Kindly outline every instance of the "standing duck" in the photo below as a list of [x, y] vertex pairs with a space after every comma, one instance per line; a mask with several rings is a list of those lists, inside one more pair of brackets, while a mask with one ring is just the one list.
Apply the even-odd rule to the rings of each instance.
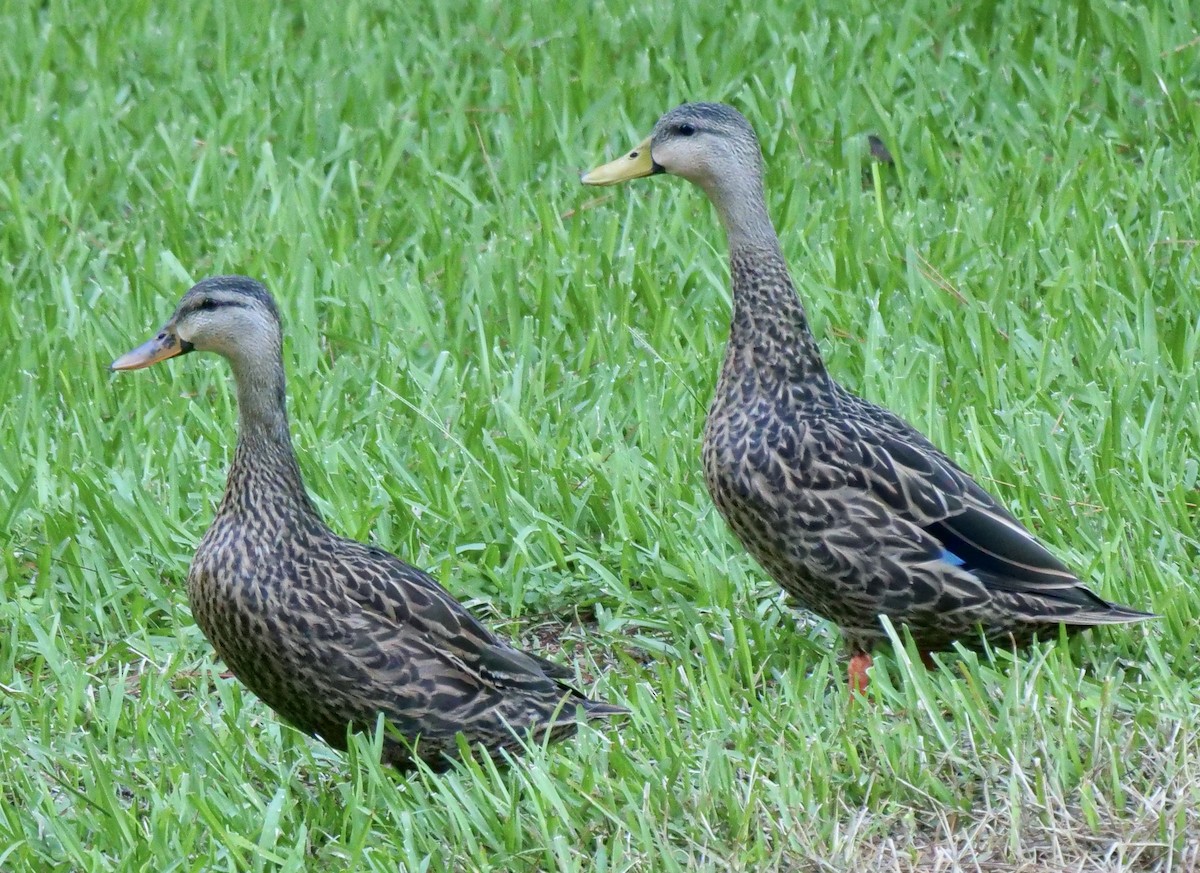
[[418, 757], [435, 770], [444, 770], [458, 754], [457, 734], [498, 758], [501, 750], [517, 751], [528, 730], [555, 739], [574, 733], [580, 719], [621, 714], [625, 709], [587, 699], [563, 683], [570, 671], [513, 647], [482, 625], [433, 578], [382, 549], [338, 536], [325, 524], [307, 495], [292, 444], [286, 412], [281, 323], [275, 300], [261, 284], [242, 276], [207, 278], [188, 291], [157, 336], [113, 362], [111, 370], [134, 370], [193, 351], [211, 351], [230, 361], [237, 389], [240, 430], [223, 500], [194, 557], [188, 576], [189, 601], [195, 620], [233, 673], [281, 717], [339, 749], [346, 749], [347, 729], [370, 730], [381, 713], [388, 723], [382, 759], [401, 770], [412, 770]]
[[715, 206], [729, 243], [734, 306], [729, 341], [702, 439], [705, 480], [716, 505], [740, 541], [772, 577], [803, 606], [838, 625], [850, 653], [850, 688], [861, 692], [867, 687], [872, 647], [886, 638], [881, 616], [907, 628], [922, 655], [972, 637], [1019, 644], [1064, 626], [1071, 630], [1145, 619], [1153, 616], [1107, 602], [1093, 593], [966, 473], [902, 418], [847, 391], [828, 374], [793, 284], [764, 198], [762, 153], [752, 127], [737, 110], [719, 103], [682, 104], [659, 118], [652, 134], [628, 154], [582, 176], [586, 185], [610, 185], [663, 172], [680, 176], [701, 187]]

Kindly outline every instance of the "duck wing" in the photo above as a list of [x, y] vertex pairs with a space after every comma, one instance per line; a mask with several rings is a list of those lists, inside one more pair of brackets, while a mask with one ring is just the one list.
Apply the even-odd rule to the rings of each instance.
[[[584, 694], [569, 684], [576, 677], [573, 670], [535, 654], [523, 651], [497, 636], [477, 619], [429, 574], [406, 563], [383, 549], [351, 540], [341, 540], [336, 551], [340, 565], [339, 576], [347, 596], [361, 607], [395, 624], [411, 626], [454, 652], [471, 668], [503, 688], [537, 694], [570, 693], [584, 700]], [[600, 716], [602, 705], [589, 700], [588, 704]], [[613, 713], [626, 710], [613, 706]]]
[[1061, 621], [1093, 623], [1136, 620], [1150, 615], [1113, 605], [1089, 591], [1072, 572], [972, 478], [906, 422], [886, 410], [870, 406], [871, 415], [823, 422], [816, 439], [840, 449], [822, 454], [842, 459], [836, 465], [842, 485], [874, 500], [902, 523], [914, 524], [933, 539], [920, 544], [926, 552], [939, 547], [942, 554], [931, 554], [974, 575], [986, 588], [1031, 597], [1047, 606], [1047, 618]]

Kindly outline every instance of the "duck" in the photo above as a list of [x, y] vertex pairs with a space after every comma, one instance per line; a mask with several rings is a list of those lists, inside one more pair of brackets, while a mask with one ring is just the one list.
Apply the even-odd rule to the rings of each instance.
[[737, 109], [717, 102], [684, 103], [662, 115], [647, 138], [626, 154], [581, 176], [584, 184], [606, 186], [660, 174], [677, 175], [700, 187], [713, 205], [727, 237], [733, 302], [729, 338], [702, 437], [703, 476], [715, 505], [742, 546], [797, 604], [838, 626], [849, 656], [847, 672], [851, 694], [867, 690], [874, 649], [888, 638], [884, 619], [907, 630], [926, 665], [933, 666], [930, 654], [958, 642], [975, 649], [986, 643], [1020, 646], [1058, 632], [1151, 619], [1154, 615], [1108, 602], [1093, 592], [963, 469], [900, 416], [849, 391], [826, 369], [765, 203], [762, 151], [752, 126]]
[[487, 628], [432, 577], [379, 547], [339, 536], [325, 523], [306, 490], [292, 442], [287, 413], [280, 313], [275, 299], [261, 283], [243, 276], [218, 276], [202, 280], [184, 294], [173, 314], [155, 336], [110, 364], [113, 372], [139, 369], [195, 351], [215, 353], [230, 363], [237, 393], [238, 436], [223, 498], [195, 553], [187, 577], [188, 600], [195, 620], [231, 673], [284, 720], [344, 752], [350, 731], [373, 731], [381, 714], [386, 720], [381, 760], [402, 772], [415, 770], [419, 761], [438, 773], [460, 758], [459, 736], [497, 761], [520, 753], [528, 736], [558, 740], [574, 733], [582, 722], [626, 713], [626, 708], [590, 699], [569, 684], [573, 671], [511, 645]]

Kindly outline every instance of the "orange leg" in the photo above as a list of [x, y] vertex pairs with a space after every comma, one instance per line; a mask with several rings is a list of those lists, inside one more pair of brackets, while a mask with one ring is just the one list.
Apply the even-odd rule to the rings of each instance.
[[855, 693], [865, 696], [869, 681], [868, 670], [872, 665], [872, 658], [870, 654], [864, 651], [857, 651], [852, 654], [848, 667], [848, 682], [852, 700]]

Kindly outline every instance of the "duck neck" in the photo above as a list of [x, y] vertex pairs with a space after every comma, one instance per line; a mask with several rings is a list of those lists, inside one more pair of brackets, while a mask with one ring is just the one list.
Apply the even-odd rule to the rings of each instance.
[[828, 380], [827, 371], [791, 277], [778, 239], [761, 199], [733, 218], [754, 218], [753, 226], [735, 225], [727, 214], [722, 214], [729, 240], [733, 303], [728, 360], [755, 372], [761, 378], [775, 377], [781, 384]]
[[286, 410], [285, 374], [278, 350], [272, 356], [264, 355], [267, 360], [231, 359], [238, 395], [239, 432], [237, 444], [220, 512], [232, 512], [269, 507], [275, 511], [266, 513], [268, 517], [285, 517], [303, 514], [319, 517], [306, 491], [292, 444]]

